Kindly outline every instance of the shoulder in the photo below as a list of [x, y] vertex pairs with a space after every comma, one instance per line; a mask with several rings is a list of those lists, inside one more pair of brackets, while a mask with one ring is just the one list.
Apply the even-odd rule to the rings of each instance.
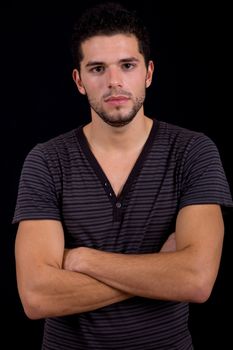
[[62, 168], [63, 169], [70, 166], [74, 159], [79, 158], [79, 145], [78, 141], [77, 134], [78, 129], [72, 129], [72, 130], [54, 137], [44, 142], [37, 143], [28, 153], [24, 161], [23, 168], [24, 172], [27, 167], [31, 171], [46, 171], [52, 173], [60, 173]]
[[196, 131], [169, 123], [163, 121], [159, 121], [158, 133], [157, 137], [166, 147], [174, 152], [188, 153], [193, 151], [198, 153], [199, 151], [202, 152], [208, 151], [218, 152], [215, 144], [211, 138], [202, 132]]
[[42, 143], [39, 143], [37, 146], [41, 149], [45, 151], [56, 150], [60, 150], [77, 146], [77, 130], [79, 129], [73, 129], [65, 133], [59, 135], [50, 139], [49, 140]]
[[27, 157], [28, 158], [35, 157], [39, 157], [49, 160], [47, 159], [53, 160], [51, 159], [63, 158], [63, 154], [66, 158], [68, 153], [71, 153], [75, 151], [73, 150], [77, 150], [77, 130], [79, 129], [72, 129], [72, 130], [54, 137], [46, 141], [36, 144], [30, 151]]
[[204, 133], [196, 131], [186, 128], [173, 124], [167, 122], [161, 121], [159, 121], [158, 124], [159, 126], [158, 131], [160, 135], [168, 139], [173, 142], [175, 141], [179, 142], [180, 141], [188, 141], [205, 136]]

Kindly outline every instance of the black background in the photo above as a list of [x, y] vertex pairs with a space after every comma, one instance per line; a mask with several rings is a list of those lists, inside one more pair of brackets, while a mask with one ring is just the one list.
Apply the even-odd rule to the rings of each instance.
[[[1, 199], [0, 203], [1, 227], [0, 241], [1, 317], [3, 322], [1, 339], [6, 341], [8, 349], [18, 348], [40, 350], [43, 320], [31, 321], [25, 316], [18, 296], [15, 277], [14, 244], [16, 228], [11, 222], [14, 210], [20, 173], [25, 156], [34, 145], [75, 127], [90, 120], [89, 110], [85, 98], [79, 95], [71, 78], [72, 64], [69, 43], [73, 20], [84, 8], [96, 2], [92, 1], [79, 2], [73, 1], [49, 2], [45, 3], [34, 1], [29, 4], [9, 1], [0, 5], [0, 46], [1, 54], [0, 75], [1, 97], [0, 113], [1, 137]], [[211, 137], [218, 147], [231, 189], [233, 189], [232, 152], [233, 142], [229, 125], [231, 115], [229, 105], [230, 98], [226, 88], [228, 78], [227, 57], [229, 20], [228, 15], [230, 11], [223, 2], [219, 4], [197, 1], [179, 2], [153, 1], [153, 8], [149, 1], [144, 1], [140, 6], [131, 1], [122, 2], [134, 9], [138, 10], [151, 32], [153, 56], [156, 66], [153, 83], [148, 92], [145, 109], [147, 115], [204, 133]], [[232, 308], [231, 269], [231, 255], [233, 218], [232, 214], [225, 217], [226, 230], [223, 253], [220, 269], [212, 295], [205, 304], [190, 304], [190, 324], [195, 350], [206, 349], [225, 349], [224, 343], [231, 340], [231, 329], [225, 318], [231, 317]]]

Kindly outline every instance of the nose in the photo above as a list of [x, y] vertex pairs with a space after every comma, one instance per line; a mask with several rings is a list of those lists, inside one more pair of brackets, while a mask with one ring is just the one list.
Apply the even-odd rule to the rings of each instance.
[[108, 87], [111, 88], [118, 87], [122, 87], [122, 73], [118, 67], [109, 67], [108, 74]]

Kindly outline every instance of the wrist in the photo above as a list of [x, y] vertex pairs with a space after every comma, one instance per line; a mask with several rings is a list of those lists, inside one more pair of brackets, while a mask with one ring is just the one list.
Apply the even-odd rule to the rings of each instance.
[[94, 268], [97, 262], [97, 259], [99, 255], [100, 254], [98, 250], [86, 247], [81, 247], [79, 248], [78, 249], [78, 262], [77, 266], [78, 272], [88, 274], [90, 274], [93, 269], [92, 268], [94, 265]]

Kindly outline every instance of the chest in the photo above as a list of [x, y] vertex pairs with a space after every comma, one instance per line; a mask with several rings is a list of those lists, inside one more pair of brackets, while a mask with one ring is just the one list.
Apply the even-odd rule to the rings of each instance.
[[121, 155], [110, 156], [106, 154], [102, 154], [95, 152], [95, 156], [101, 168], [108, 180], [116, 196], [119, 196], [126, 182], [130, 175], [139, 156], [139, 152], [134, 152], [130, 154], [126, 155], [121, 154]]
[[[102, 163], [98, 158], [99, 165], [87, 162], [84, 157], [82, 167], [78, 166], [67, 168], [64, 178], [61, 210], [65, 229], [66, 244], [71, 247], [88, 246], [108, 251], [125, 252], [146, 252], [157, 251], [169, 233], [171, 234], [178, 203], [177, 190], [175, 183], [173, 171], [168, 169], [165, 165], [158, 171], [158, 163], [152, 158], [148, 157], [142, 166], [134, 166], [135, 158], [129, 160], [116, 162], [112, 159], [102, 159]], [[125, 186], [116, 199], [104, 185], [108, 186], [108, 180], [116, 192]]]

